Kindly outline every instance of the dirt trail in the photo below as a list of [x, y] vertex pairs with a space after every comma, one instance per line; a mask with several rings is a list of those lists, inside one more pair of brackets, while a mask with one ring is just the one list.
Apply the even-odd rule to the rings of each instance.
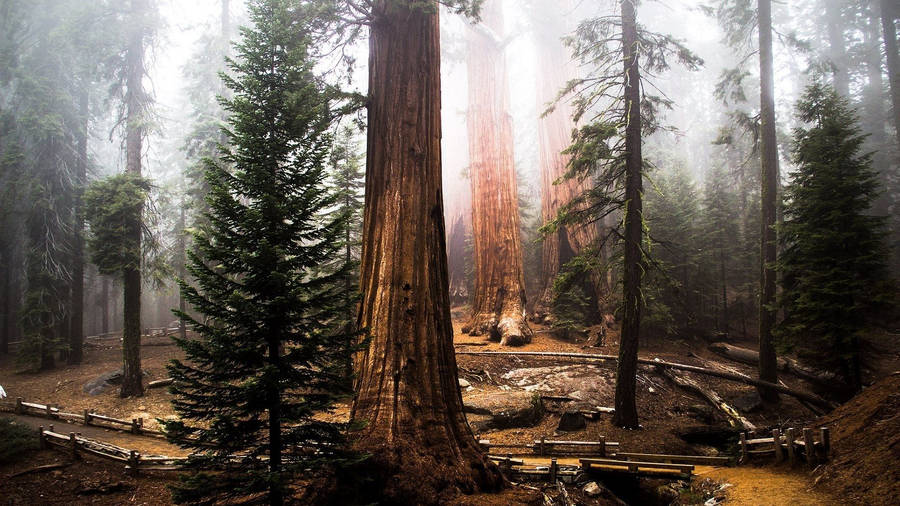
[[11, 413], [0, 413], [0, 416], [10, 418], [21, 424], [28, 426], [36, 430], [41, 426], [48, 430], [50, 425], [54, 425], [54, 432], [65, 434], [72, 432], [80, 433], [87, 438], [109, 443], [129, 449], [136, 450], [143, 455], [160, 455], [176, 457], [188, 455], [189, 451], [172, 444], [161, 438], [135, 435], [127, 432], [123, 432], [99, 427], [68, 423], [64, 420], [52, 420], [40, 417], [18, 415]]
[[729, 483], [733, 486], [726, 489], [727, 505], [744, 506], [756, 506], [763, 504], [770, 506], [827, 506], [844, 504], [824, 492], [809, 488], [810, 481], [805, 471], [780, 467], [708, 467], [698, 466], [695, 470], [695, 481], [708, 478], [721, 483]]

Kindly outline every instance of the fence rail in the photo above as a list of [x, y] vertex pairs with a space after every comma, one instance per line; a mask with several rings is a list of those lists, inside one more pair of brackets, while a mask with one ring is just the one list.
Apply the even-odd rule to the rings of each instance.
[[828, 460], [831, 452], [830, 437], [830, 431], [828, 427], [820, 427], [817, 432], [810, 428], [803, 428], [798, 435], [795, 428], [788, 428], [783, 433], [778, 429], [772, 430], [772, 437], [757, 438], [755, 433], [740, 433], [740, 447], [741, 451], [740, 462], [745, 463], [755, 456], [774, 456], [774, 462], [779, 463], [787, 459], [792, 465], [800, 461], [805, 461], [810, 468], [814, 468], [817, 464]]
[[63, 412], [56, 406], [31, 402], [26, 402], [22, 397], [16, 399], [14, 410], [16, 414], [41, 416], [50, 419], [60, 419], [78, 422], [86, 426], [95, 426], [103, 428], [127, 431], [139, 435], [162, 436], [166, 435], [163, 431], [145, 428], [143, 418], [134, 418], [130, 421], [92, 412], [86, 409], [80, 414]]

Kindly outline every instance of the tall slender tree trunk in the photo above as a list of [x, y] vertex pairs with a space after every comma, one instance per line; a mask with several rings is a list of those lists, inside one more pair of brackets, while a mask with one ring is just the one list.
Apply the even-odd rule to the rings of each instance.
[[0, 256], [0, 279], [2, 282], [0, 297], [0, 354], [7, 355], [9, 352], [9, 346], [12, 324], [11, 326], [12, 319], [11, 314], [12, 306], [11, 299], [13, 294], [12, 285], [12, 278], [10, 266], [11, 262], [7, 256]]
[[373, 3], [370, 37], [367, 169], [361, 263], [361, 307], [358, 327], [367, 329], [371, 344], [357, 359], [357, 393], [351, 413], [352, 421], [365, 422], [355, 446], [371, 455], [368, 465], [377, 493], [393, 504], [435, 504], [457, 493], [500, 488], [503, 480], [494, 466], [489, 464], [477, 444], [462, 412], [450, 314], [441, 180], [440, 59], [437, 2], [377, 0]]
[[[575, 127], [572, 108], [567, 100], [559, 100], [548, 113], [540, 118], [538, 125], [541, 180], [541, 212], [543, 224], [555, 219], [561, 207], [567, 204], [590, 187], [590, 179], [562, 179], [567, 172], [570, 156], [562, 153], [570, 144], [572, 131]], [[547, 4], [544, 9], [535, 10], [535, 19], [544, 29], [539, 31], [536, 42], [539, 66], [537, 89], [537, 104], [539, 113], [543, 113], [549, 104], [555, 101], [560, 91], [574, 75], [569, 55], [560, 39], [561, 35], [569, 31], [562, 14], [571, 10], [571, 2], [567, 0], [560, 3]], [[549, 312], [553, 296], [553, 284], [561, 267], [575, 255], [579, 254], [586, 248], [598, 245], [599, 231], [596, 224], [561, 227], [557, 234], [547, 235], [542, 242], [541, 294], [534, 306], [534, 314], [539, 320]], [[599, 310], [607, 297], [608, 289], [603, 272], [591, 272], [588, 291]]]
[[513, 151], [512, 121], [508, 111], [508, 86], [502, 42], [497, 38], [503, 35], [502, 3], [498, 0], [488, 0], [482, 7], [482, 24], [469, 30], [468, 53], [468, 105], [467, 124], [469, 147], [475, 277], [472, 315], [462, 331], [474, 335], [487, 335], [505, 345], [517, 346], [531, 341], [532, 332], [525, 318], [525, 295], [519, 222], [517, 185]]
[[84, 219], [82, 201], [82, 196], [86, 182], [87, 154], [87, 148], [89, 121], [89, 96], [86, 86], [80, 97], [80, 112], [83, 121], [82, 130], [78, 134], [77, 143], [78, 155], [75, 178], [75, 224], [73, 232], [72, 255], [72, 313], [70, 318], [69, 347], [68, 363], [72, 365], [81, 363], [83, 359], [84, 321]]
[[[759, 315], [759, 376], [761, 380], [777, 384], [777, 364], [772, 332], [776, 316], [774, 308], [776, 288], [776, 273], [774, 269], [776, 258], [776, 205], [778, 182], [778, 163], [775, 124], [771, 4], [771, 0], [758, 0], [760, 73], [761, 89], [760, 97], [761, 103], [760, 147], [761, 163], [761, 260]], [[778, 393], [772, 390], [760, 386], [759, 391], [761, 398], [768, 402], [778, 402]]]
[[841, 7], [841, 2], [834, 0], [824, 0], [827, 22], [826, 20], [829, 46], [829, 57], [832, 68], [834, 87], [837, 92], [844, 97], [849, 97], [849, 83], [848, 62], [845, 45], [843, 17]]
[[[277, 384], [273, 384], [267, 393], [268, 397], [269, 465], [269, 471], [276, 481], [269, 489], [269, 505], [274, 506], [279, 506], [283, 504], [284, 500], [280, 473], [282, 468], [281, 406], [282, 402], [281, 395]], [[268, 351], [270, 363], [274, 368], [281, 370], [286, 367], [291, 365], [282, 363], [280, 351], [281, 341], [278, 337], [281, 332], [273, 332], [268, 343]]]
[[[144, 73], [144, 31], [142, 27], [147, 10], [147, 0], [132, 0], [132, 19], [137, 25], [133, 30], [129, 41], [126, 58], [126, 172], [141, 175], [142, 142], [144, 133], [144, 110], [145, 102], [142, 81]], [[120, 393], [120, 397], [142, 396], [143, 392], [140, 351], [141, 343], [141, 270], [139, 266], [126, 268], [123, 273], [123, 378]], [[142, 210], [138, 212], [126, 226], [126, 232], [130, 237], [132, 244], [141, 245], [141, 232]]]
[[101, 282], [101, 292], [100, 296], [101, 302], [100, 304], [101, 308], [101, 333], [104, 334], [109, 333], [109, 308], [110, 304], [109, 285], [109, 280], [107, 276], [100, 274]]
[[642, 211], [642, 167], [640, 95], [640, 80], [636, 13], [633, 0], [621, 0], [624, 72], [625, 76], [624, 105], [626, 116], [625, 146], [626, 156], [625, 196], [626, 204], [624, 230], [623, 299], [624, 312], [619, 349], [619, 356], [616, 379], [614, 424], [626, 428], [635, 428], [639, 427], [636, 403], [636, 374], [642, 303], [641, 290], [641, 275], [644, 263], [641, 248], [643, 234]]
[[470, 227], [466, 218], [466, 209], [460, 208], [455, 215], [450, 215], [450, 227], [447, 241], [450, 295], [451, 305], [468, 303], [470, 298], [466, 265], [467, 237], [470, 232]]
[[892, 118], [897, 139], [897, 148], [900, 152], [900, 55], [898, 51], [897, 32], [895, 20], [900, 16], [900, 10], [894, 0], [881, 0], [881, 17], [884, 45], [886, 55], [893, 113]]
[[864, 91], [863, 109], [865, 113], [864, 128], [869, 135], [868, 139], [869, 147], [874, 152], [872, 160], [873, 166], [878, 172], [882, 191], [872, 204], [872, 212], [877, 215], [887, 216], [891, 211], [892, 196], [888, 193], [892, 186], [894, 169], [889, 157], [889, 144], [887, 132], [888, 117], [885, 110], [886, 102], [881, 49], [882, 45], [882, 23], [874, 4], [869, 13], [867, 27], [864, 36], [867, 48], [865, 60], [868, 83]]
[[[186, 267], [186, 208], [185, 210], [186, 203], [182, 202], [180, 206], [180, 211], [178, 224], [177, 259], [178, 275], [179, 279], [185, 280], [187, 276]], [[178, 289], [178, 309], [181, 314], [186, 313], [186, 302], [182, 291]], [[186, 340], [186, 325], [184, 317], [179, 316], [179, 337]]]

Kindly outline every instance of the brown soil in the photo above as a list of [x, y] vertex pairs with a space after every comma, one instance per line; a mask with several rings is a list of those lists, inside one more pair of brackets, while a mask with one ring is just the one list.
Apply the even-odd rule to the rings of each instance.
[[[691, 414], [691, 407], [706, 404], [703, 400], [676, 387], [651, 368], [641, 367], [639, 371], [637, 396], [641, 430], [625, 430], [611, 424], [611, 414], [601, 414], [599, 419], [587, 422], [587, 429], [559, 436], [573, 440], [595, 440], [602, 435], [609, 441], [620, 441], [623, 451], [640, 452], [698, 454], [718, 454], [717, 450], [709, 446], [689, 444], [676, 435], [686, 429], [708, 427], [706, 420], [700, 420]], [[457, 355], [461, 375], [471, 383], [472, 388], [463, 392], [463, 396], [480, 393], [522, 389], [516, 381], [504, 379], [504, 375], [516, 369], [535, 367], [557, 367], [575, 363], [563, 360], [528, 357], [494, 357]], [[608, 332], [605, 345], [601, 347], [586, 347], [586, 343], [557, 338], [540, 325], [532, 324], [535, 334], [533, 341], [525, 346], [511, 348], [463, 334], [457, 330], [455, 337], [457, 351], [549, 351], [606, 354], [617, 355], [619, 332], [614, 329]], [[664, 340], [651, 340], [641, 343], [640, 356], [700, 366], [713, 362], [751, 376], [757, 375], [754, 368], [743, 364], [723, 363], [722, 359], [706, 349], [704, 341]], [[747, 418], [760, 428], [786, 424], [802, 427], [803, 422], [813, 419], [815, 415], [791, 397], [783, 396], [779, 404], [746, 414]], [[479, 435], [493, 443], [529, 443], [541, 437], [554, 437], [560, 414], [548, 413], [537, 427], [488, 431]], [[688, 374], [699, 383], [716, 391], [727, 401], [755, 395], [754, 387], [713, 377]], [[602, 362], [592, 366], [603, 369], [593, 388], [602, 407], [614, 407], [614, 382], [615, 362]], [[783, 378], [788, 386], [810, 391], [810, 384], [795, 378]], [[717, 411], [712, 420], [715, 427], [728, 428], [727, 420]], [[543, 392], [539, 393], [564, 394], [568, 392]]]
[[[620, 443], [622, 451], [716, 455], [729, 452], [728, 446], [690, 444], [677, 435], [688, 427], [727, 427], [727, 421], [716, 412], [709, 421], [698, 418], [690, 409], [706, 402], [675, 387], [651, 368], [639, 368], [638, 407], [642, 428], [631, 432], [611, 425], [609, 414], [602, 414], [579, 432], [555, 433], [560, 414], [549, 411], [537, 426], [488, 431], [479, 435], [496, 443], [529, 443], [542, 437], [578, 440], [597, 440], [600, 435]], [[86, 349], [84, 364], [76, 367], [68, 366], [36, 374], [19, 374], [11, 357], [0, 357], [0, 381], [12, 400], [19, 396], [33, 402], [58, 404], [64, 411], [79, 413], [84, 409], [125, 419], [142, 417], [148, 427], [155, 427], [155, 418], [174, 416], [166, 388], [149, 390], [144, 398], [120, 399], [115, 387], [93, 397], [83, 391], [84, 384], [101, 374], [121, 368], [121, 347], [115, 342]], [[149, 504], [169, 504], [165, 485], [173, 476], [127, 478], [120, 465], [92, 462], [91, 466], [73, 465], [58, 473], [42, 473], [15, 478], [16, 490], [13, 504], [32, 504], [59, 482], [70, 492], [54, 494], [54, 501], [82, 504], [98, 499], [100, 504], [122, 504], [134, 500]], [[535, 358], [457, 356], [461, 376], [472, 384], [462, 395], [525, 389], [516, 378], [503, 376], [515, 369], [564, 366], [573, 362]], [[564, 351], [584, 353], [617, 354], [617, 330], [610, 330], [604, 347], [589, 348], [582, 342], [559, 339], [539, 325], [532, 325], [537, 334], [529, 345], [513, 349], [460, 333], [458, 317], [455, 321], [457, 351]], [[703, 366], [712, 362], [754, 376], [753, 367], [727, 363], [707, 350], [704, 341], [654, 340], [641, 343], [640, 356]], [[778, 406], [766, 407], [745, 415], [760, 428], [782, 425], [807, 426], [814, 415], [792, 398], [784, 396]], [[545, 493], [553, 498], [553, 491], [514, 486], [502, 493], [460, 497], [457, 504], [541, 504]], [[748, 494], [776, 494], [783, 473], [760, 468], [741, 482], [739, 471], [723, 470], [722, 479], [734, 483], [732, 494], [748, 489]], [[165, 363], [182, 355], [175, 346], [149, 346], [142, 348], [142, 361], [147, 381], [166, 377]], [[728, 401], [754, 395], [754, 387], [711, 377], [692, 375], [693, 379], [714, 390]], [[598, 405], [612, 407], [614, 362], [594, 364], [598, 371], [593, 389]], [[98, 497], [76, 495], [78, 488], [92, 479], [95, 484], [122, 481], [132, 488], [131, 495], [119, 492]], [[833, 472], [840, 472], [857, 458], [844, 444], [851, 437], [838, 428], [842, 422], [835, 419], [834, 445], [836, 458]], [[145, 450], [127, 434], [105, 431], [96, 438], [149, 453], [175, 453], [152, 440]], [[6, 476], [13, 467], [18, 470], [63, 457], [53, 452], [39, 452], [12, 466], [0, 468], [0, 476]], [[889, 438], [879, 434], [881, 461], [885, 467], [897, 462], [897, 445], [883, 445]], [[350, 406], [342, 405], [323, 418], [347, 420]], [[796, 378], [784, 378], [786, 385], [810, 391], [811, 386]], [[873, 421], [895, 417], [897, 410], [875, 416]], [[56, 431], [86, 432], [78, 425]], [[892, 480], [883, 487], [897, 486], [896, 468]], [[865, 486], [888, 481], [869, 479]], [[545, 393], [557, 395], [571, 393], [560, 390]], [[771, 487], [754, 489], [757, 482]], [[570, 493], [579, 494], [579, 489], [570, 489]], [[865, 498], [861, 489], [855, 493]]]
[[[156, 418], [175, 416], [171, 404], [171, 397], [166, 388], [146, 389], [144, 397], [123, 399], [119, 397], [119, 389], [115, 385], [96, 396], [89, 395], [83, 389], [85, 384], [102, 374], [122, 368], [122, 347], [116, 340], [102, 345], [92, 345], [85, 348], [83, 363], [78, 366], [67, 366], [62, 362], [57, 369], [36, 373], [21, 373], [13, 356], [0, 356], [0, 382], [10, 399], [21, 397], [30, 402], [57, 404], [64, 412], [81, 413], [85, 408], [104, 415], [124, 419], [143, 418], [146, 428], [157, 428]], [[165, 367], [169, 360], [183, 356], [177, 346], [143, 346], [141, 350], [142, 366], [145, 373], [145, 382], [168, 377]], [[153, 343], [160, 342], [160, 338], [154, 338]]]
[[720, 484], [729, 484], [724, 490], [728, 505], [743, 506], [756, 506], [763, 504], [770, 506], [825, 506], [845, 504], [827, 493], [811, 488], [808, 475], [805, 471], [793, 470], [785, 466], [773, 467], [756, 467], [742, 466], [698, 469], [694, 481], [712, 480]]
[[814, 482], [817, 486], [845, 498], [848, 503], [878, 505], [896, 505], [900, 494], [900, 373], [895, 373], [879, 381], [818, 422], [831, 427], [833, 455], [833, 460], [816, 472]]
[[127, 504], [144, 505], [162, 505], [171, 503], [170, 494], [166, 486], [175, 480], [172, 474], [143, 473], [136, 476], [126, 474], [122, 465], [87, 457], [83, 460], [61, 469], [31, 473], [16, 477], [9, 475], [43, 465], [71, 462], [69, 458], [59, 451], [44, 450], [31, 452], [12, 463], [0, 466], [0, 480], [4, 504], [19, 506], [62, 504], [90, 504], [115, 506]]

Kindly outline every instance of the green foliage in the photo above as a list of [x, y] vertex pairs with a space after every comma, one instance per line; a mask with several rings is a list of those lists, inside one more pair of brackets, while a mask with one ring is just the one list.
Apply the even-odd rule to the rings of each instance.
[[[353, 302], [354, 287], [347, 283], [351, 263], [333, 260], [342, 255], [352, 209], [341, 210], [341, 196], [328, 181], [330, 134], [341, 93], [324, 85], [314, 74], [309, 26], [317, 21], [309, 4], [293, 0], [255, 0], [249, 4], [251, 26], [242, 30], [242, 41], [235, 46], [237, 58], [228, 61], [233, 77], [223, 76], [234, 97], [222, 103], [230, 114], [227, 133], [230, 149], [223, 146], [220, 160], [206, 159], [209, 211], [195, 233], [189, 268], [196, 286], [180, 281], [183, 296], [204, 319], [177, 312], [200, 337], [196, 339], [175, 339], [187, 358], [170, 362], [175, 410], [183, 419], [164, 423], [172, 439], [198, 451], [186, 467], [229, 469], [213, 476], [200, 473], [185, 478], [173, 490], [176, 502], [228, 500], [281, 503], [295, 475], [353, 459], [344, 446], [345, 424], [325, 422], [315, 415], [331, 410], [335, 402], [351, 394], [346, 364], [351, 353], [359, 349], [359, 334], [345, 322]], [[332, 158], [338, 168], [348, 169], [356, 155], [349, 153]], [[237, 454], [247, 455], [235, 463], [230, 456]]]
[[0, 417], [0, 464], [4, 464], [12, 462], [20, 455], [28, 451], [33, 450], [38, 448], [38, 439], [34, 431], [27, 427], [17, 423], [11, 419]]
[[88, 245], [92, 261], [101, 273], [111, 275], [119, 275], [127, 269], [139, 269], [141, 264], [141, 244], [134, 240], [135, 235], [132, 227], [141, 225], [140, 220], [135, 221], [133, 217], [141, 215], [144, 205], [148, 198], [151, 187], [149, 180], [135, 174], [125, 173], [92, 183], [84, 194], [85, 215], [91, 229]]
[[884, 242], [885, 218], [866, 214], [878, 192], [876, 174], [871, 165], [871, 154], [861, 154], [861, 147], [864, 141], [857, 119], [846, 98], [840, 97], [829, 86], [816, 83], [808, 87], [797, 105], [798, 118], [810, 126], [795, 128], [793, 158], [797, 167], [785, 192], [784, 223], [779, 229], [783, 252], [777, 266], [782, 278], [781, 305], [786, 317], [776, 330], [782, 344], [795, 349], [803, 356], [813, 359], [823, 367], [842, 373], [853, 388], [860, 388], [860, 359], [859, 338], [877, 308], [884, 302], [887, 254]]
[[653, 259], [645, 279], [644, 294], [646, 309], [643, 320], [644, 333], [651, 335], [671, 335], [693, 328], [697, 322], [697, 296], [701, 288], [698, 278], [700, 274], [697, 220], [701, 215], [697, 189], [681, 164], [675, 163], [668, 174], [659, 173], [652, 178], [653, 190], [645, 193], [644, 209], [645, 225], [649, 232], [645, 249]]
[[586, 326], [597, 320], [595, 297], [591, 288], [591, 276], [604, 270], [606, 266], [600, 265], [600, 254], [589, 247], [562, 266], [552, 286], [551, 310], [553, 318], [551, 327], [555, 330], [561, 330], [568, 334], [584, 333]]

